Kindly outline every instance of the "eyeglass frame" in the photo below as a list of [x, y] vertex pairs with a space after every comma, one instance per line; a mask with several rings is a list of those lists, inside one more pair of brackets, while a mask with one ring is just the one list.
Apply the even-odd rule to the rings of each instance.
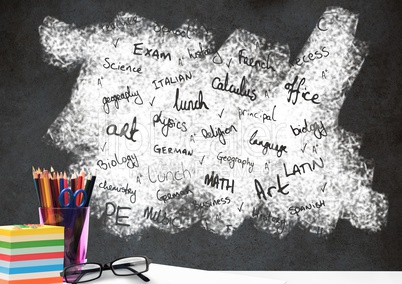
[[[138, 255], [136, 256], [128, 256], [119, 258], [105, 264], [102, 264], [97, 262], [93, 262], [79, 263], [67, 266], [63, 270], [60, 274], [66, 282], [67, 283], [76, 283], [76, 281], [72, 282], [68, 282], [67, 275], [65, 275], [65, 271], [71, 268], [76, 266], [80, 266], [90, 264], [94, 264], [99, 265], [100, 269], [99, 275], [95, 278], [88, 280], [86, 280], [81, 282], [77, 282], [78, 283], [83, 283], [92, 281], [97, 279], [101, 277], [104, 270], [111, 270], [115, 276], [135, 276], [135, 275], [142, 279], [145, 282], [149, 282], [150, 280], [149, 278], [142, 274], [149, 270], [149, 266], [152, 262], [152, 260], [146, 256], [142, 255]], [[113, 268], [112, 264], [117, 261], [127, 258], [131, 258], [134, 257], [141, 257], [145, 259], [146, 265], [146, 270], [139, 273], [129, 274], [125, 275], [117, 274], [116, 273]]]

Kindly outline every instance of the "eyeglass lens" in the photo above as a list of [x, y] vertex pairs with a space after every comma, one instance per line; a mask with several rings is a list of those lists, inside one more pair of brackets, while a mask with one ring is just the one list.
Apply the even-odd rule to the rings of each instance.
[[123, 276], [128, 275], [133, 275], [145, 272], [148, 270], [147, 260], [143, 257], [128, 257], [126, 258], [120, 259], [115, 261], [111, 263], [111, 267], [115, 275]]
[[81, 264], [70, 267], [65, 270], [64, 274], [65, 280], [69, 283], [79, 283], [93, 280], [99, 278], [101, 274], [102, 269], [100, 265], [98, 264], [93, 264], [89, 263], [87, 264]]

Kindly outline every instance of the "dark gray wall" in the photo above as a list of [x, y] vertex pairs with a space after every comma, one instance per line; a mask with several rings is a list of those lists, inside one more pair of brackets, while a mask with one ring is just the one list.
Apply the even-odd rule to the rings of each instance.
[[400, 43], [401, 27], [401, 12], [398, 1], [363, 0], [353, 1], [310, 0], [306, 1], [228, 1], [211, 0], [161, 1], [150, 0], [128, 1], [5, 1], [0, 2], [1, 13], [0, 56], [1, 67], [0, 108], [0, 224], [38, 223], [37, 204], [32, 182], [31, 166], [67, 168], [72, 162], [70, 155], [43, 143], [42, 138], [51, 124], [69, 101], [72, 87], [77, 77], [79, 68], [69, 72], [50, 66], [43, 61], [38, 35], [38, 28], [45, 16], [49, 15], [67, 23], [74, 23], [79, 27], [99, 22], [111, 21], [120, 10], [135, 13], [173, 28], [180, 26], [186, 19], [197, 19], [209, 26], [214, 27], [217, 41], [222, 42], [237, 28], [242, 28], [271, 40], [289, 44], [293, 58], [304, 44], [314, 27], [318, 18], [327, 6], [339, 6], [360, 14], [356, 37], [361, 40], [370, 42], [370, 52], [357, 79], [342, 108], [339, 119], [341, 126], [351, 131], [363, 133], [362, 156], [375, 159], [374, 190], [386, 193], [390, 203], [388, 225], [382, 232], [369, 234], [354, 228], [346, 221], [340, 221], [334, 233], [324, 240], [296, 228], [282, 240], [276, 240], [266, 233], [258, 232], [247, 221], [228, 239], [216, 236], [198, 227], [173, 235], [151, 229], [144, 232], [142, 241], [130, 240], [126, 241], [100, 230], [100, 222], [93, 218], [90, 229], [89, 260], [103, 262], [128, 254], [146, 254], [159, 263], [207, 269], [262, 270], [402, 270], [402, 166], [402, 144], [401, 53]]

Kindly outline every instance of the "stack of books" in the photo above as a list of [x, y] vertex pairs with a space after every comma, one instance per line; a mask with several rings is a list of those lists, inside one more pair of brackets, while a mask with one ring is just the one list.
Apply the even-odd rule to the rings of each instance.
[[25, 225], [20, 225], [0, 226], [0, 284], [6, 283], [19, 284], [36, 284], [59, 283], [63, 282], [60, 273], [63, 269], [64, 251], [64, 227], [60, 226], [53, 226], [34, 224], [29, 224]]

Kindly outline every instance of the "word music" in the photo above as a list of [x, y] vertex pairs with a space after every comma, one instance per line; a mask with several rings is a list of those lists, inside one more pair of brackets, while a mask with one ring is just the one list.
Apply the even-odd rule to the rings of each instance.
[[203, 95], [201, 90], [199, 91], [198, 100], [197, 99], [194, 103], [192, 100], [186, 101], [184, 101], [180, 100], [180, 106], [179, 103], [179, 88], [176, 89], [176, 93], [175, 102], [173, 108], [174, 108], [178, 111], [185, 110], [196, 110], [201, 109], [204, 107], [205, 109], [209, 109], [205, 102], [203, 100]]
[[[167, 53], [163, 52], [159, 52], [158, 49], [145, 48], [145, 53], [141, 52], [144, 50], [142, 47], [138, 47], [144, 44], [142, 43], [135, 43], [134, 46], [133, 54], [136, 55], [143, 55], [149, 57], [151, 57], [157, 60], [158, 60], [161, 58], [165, 60], [165, 59], [169, 59], [170, 62], [171, 60], [171, 55], [168, 51]], [[151, 55], [151, 53], [152, 49], [153, 51]]]
[[[179, 74], [180, 75], [173, 77], [175, 78], [170, 77], [166, 77], [159, 80], [153, 80], [152, 82], [154, 85], [156, 90], [165, 86], [166, 86], [178, 83], [184, 82], [188, 80], [192, 79], [192, 74], [189, 70], [189, 74], [183, 74], [185, 75]], [[157, 84], [158, 83], [160, 84]]]
[[232, 83], [229, 87], [229, 75], [227, 72], [226, 74], [224, 83], [221, 82], [221, 78], [217, 77], [214, 78], [212, 82], [212, 88], [217, 90], [224, 91], [236, 94], [240, 96], [244, 96], [248, 97], [251, 101], [253, 101], [257, 98], [257, 94], [255, 89], [249, 90], [251, 89], [246, 89], [246, 78], [247, 77], [243, 76], [239, 87], [237, 89]]
[[148, 206], [144, 211], [144, 218], [149, 219], [154, 222], [160, 224], [168, 226], [169, 225], [174, 227], [179, 228], [179, 226], [174, 224], [176, 220], [181, 224], [177, 217], [172, 218], [167, 216], [166, 212], [163, 212], [163, 216], [161, 217], [162, 210], [157, 211], [153, 212], [153, 207], [149, 208]]

